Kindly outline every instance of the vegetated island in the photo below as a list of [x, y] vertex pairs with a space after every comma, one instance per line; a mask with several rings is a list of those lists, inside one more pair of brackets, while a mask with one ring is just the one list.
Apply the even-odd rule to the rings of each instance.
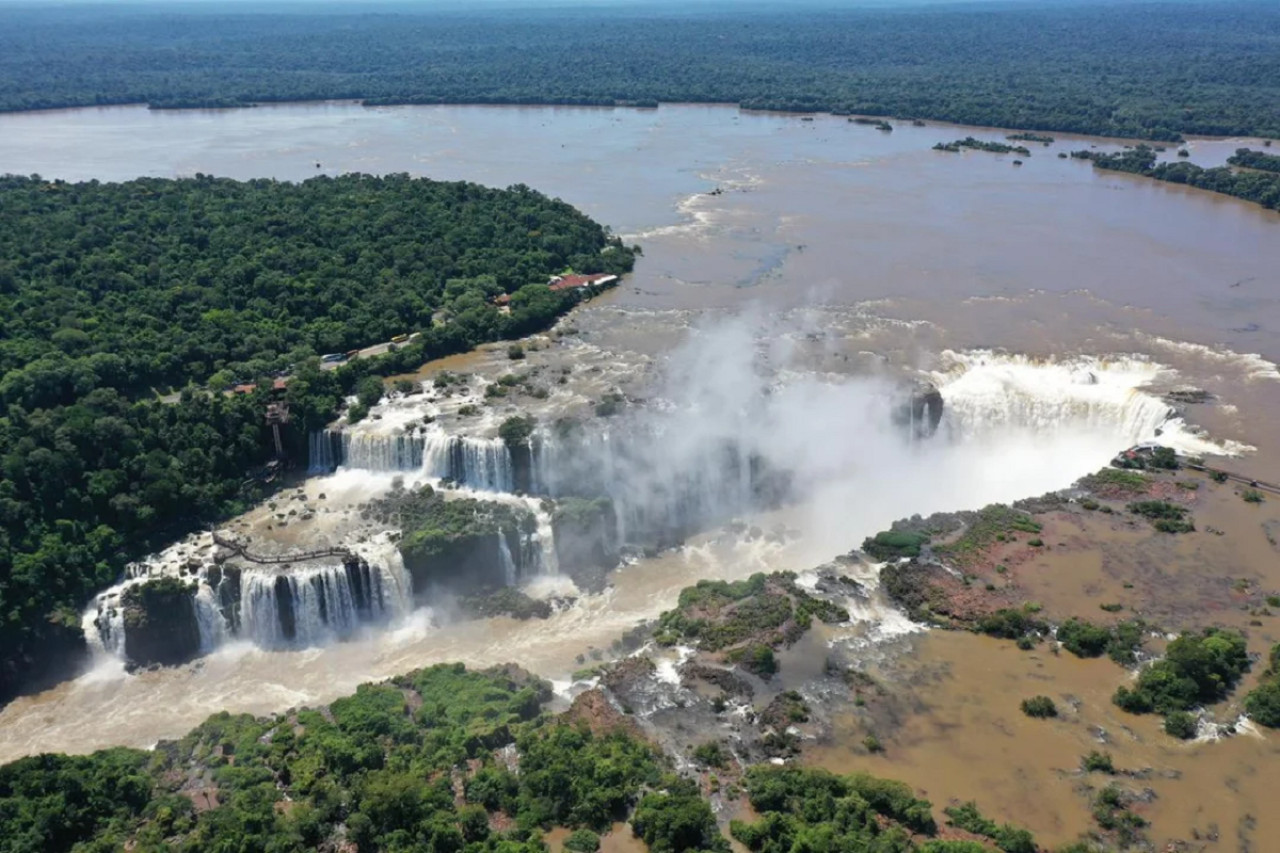
[[[378, 377], [412, 370], [431, 359], [545, 328], [593, 289], [550, 290], [548, 276], [565, 271], [622, 273], [631, 269], [636, 252], [570, 206], [520, 185], [499, 191], [472, 184], [353, 174], [296, 183], [196, 178], [76, 184], [10, 175], [0, 182], [0, 484], [0, 698], [38, 679], [64, 678], [86, 651], [78, 613], [90, 596], [116, 580], [128, 562], [200, 526], [241, 513], [274, 487], [259, 472], [276, 452], [265, 414], [270, 403], [288, 403], [291, 418], [280, 430], [286, 455], [305, 459], [308, 433], [332, 420], [348, 395], [358, 391], [354, 419], [384, 394]], [[379, 357], [346, 360], [334, 370], [323, 370], [319, 357], [407, 335], [421, 332]], [[157, 389], [184, 389], [172, 403], [157, 400]]]
[[1047, 146], [1054, 142], [1054, 137], [1030, 132], [1021, 132], [1008, 135], [1006, 138], [1012, 141], [1022, 141], [1037, 142]]
[[963, 149], [968, 149], [1001, 154], [1014, 153], [1025, 156], [1030, 156], [1031, 152], [1026, 146], [1014, 145], [999, 142], [979, 140], [971, 135], [963, 139], [948, 143], [939, 142], [933, 146], [933, 150], [958, 153]]
[[1275, 60], [1280, 12], [1273, 4], [1228, 0], [1139, 6], [1117, 2], [991, 8], [797, 9], [714, 7], [673, 11], [662, 8], [420, 11], [334, 7], [317, 16], [308, 10], [234, 11], [13, 7], [0, 10], [0, 109], [15, 110], [146, 102], [155, 108], [224, 107], [306, 100], [363, 99], [369, 104], [533, 104], [655, 107], [661, 102], [733, 103], [752, 109], [924, 118], [973, 125], [1176, 141], [1186, 134], [1280, 136]]
[[1275, 173], [1280, 173], [1280, 156], [1252, 150], [1245, 148], [1239, 148], [1232, 156], [1228, 158], [1227, 163], [1233, 166]]
[[893, 126], [888, 122], [882, 119], [871, 118], [867, 117], [850, 117], [846, 121], [856, 124], [872, 126], [881, 131], [889, 132], [893, 132]]
[[[1089, 150], [1079, 150], [1071, 153], [1071, 157], [1091, 161], [1096, 168], [1140, 175], [1162, 181], [1187, 185], [1243, 199], [1273, 210], [1280, 209], [1280, 172], [1265, 169], [1273, 160], [1280, 164], [1280, 158], [1259, 159], [1270, 155], [1257, 155], [1252, 151], [1246, 159], [1250, 165], [1244, 170], [1227, 167], [1204, 168], [1189, 162], [1157, 163], [1157, 150], [1147, 145], [1138, 145], [1122, 151], [1108, 154]], [[1234, 166], [1244, 166], [1244, 162], [1232, 162], [1241, 159], [1241, 149], [1229, 161]], [[1254, 163], [1265, 164], [1260, 167]]]

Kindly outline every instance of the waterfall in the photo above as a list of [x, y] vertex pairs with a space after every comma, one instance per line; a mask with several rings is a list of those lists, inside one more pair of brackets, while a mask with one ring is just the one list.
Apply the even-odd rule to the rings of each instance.
[[511, 553], [505, 534], [500, 531], [496, 534], [499, 555], [505, 575], [507, 586], [515, 586], [518, 580], [518, 574], [517, 567]]
[[515, 474], [510, 452], [501, 439], [451, 435], [438, 428], [425, 431], [390, 435], [362, 430], [327, 430], [312, 433], [309, 439], [310, 451], [309, 472], [326, 474], [340, 467], [379, 471], [420, 472], [431, 478], [448, 480], [479, 491], [510, 492], [515, 489]]
[[222, 644], [226, 633], [226, 625], [219, 605], [218, 596], [208, 583], [201, 581], [198, 586], [195, 598], [195, 612], [197, 617], [200, 640], [200, 650], [202, 654], [208, 654]]
[[483, 491], [514, 492], [514, 468], [509, 450], [501, 439], [479, 439], [468, 437], [452, 437], [452, 466], [448, 478], [468, 487]]
[[240, 635], [265, 648], [317, 645], [351, 635], [362, 625], [400, 614], [407, 609], [410, 594], [406, 583], [391, 572], [360, 560], [314, 568], [294, 568], [287, 572], [246, 571], [241, 578], [240, 617]]
[[1040, 362], [1024, 357], [979, 352], [962, 354], [948, 353], [953, 365], [950, 372], [935, 374], [947, 402], [943, 419], [954, 438], [964, 439], [1014, 427], [1036, 434], [1082, 429], [1114, 436], [1119, 449], [1160, 436], [1167, 422], [1176, 415], [1173, 409], [1156, 396], [1138, 389], [1158, 379], [1163, 368], [1137, 358], [1083, 359], [1060, 362]]
[[124, 616], [119, 600], [119, 588], [114, 588], [97, 596], [86, 610], [82, 618], [82, 627], [92, 651], [120, 658], [124, 656]]
[[379, 471], [412, 471], [422, 468], [423, 460], [424, 440], [422, 436], [409, 434], [385, 435], [341, 431], [342, 465], [347, 467]]
[[559, 575], [559, 569], [558, 558], [556, 552], [551, 514], [539, 506], [533, 510], [537, 525], [532, 544], [536, 546], [536, 552], [540, 566], [540, 574]]
[[308, 474], [329, 474], [339, 465], [341, 449], [340, 444], [340, 434], [328, 429], [320, 431], [312, 431], [309, 436], [309, 455]]

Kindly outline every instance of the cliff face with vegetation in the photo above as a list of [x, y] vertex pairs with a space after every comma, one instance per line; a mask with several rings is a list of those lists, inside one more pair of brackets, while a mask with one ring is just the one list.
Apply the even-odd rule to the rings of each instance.
[[581, 585], [591, 588], [602, 583], [604, 574], [619, 564], [619, 544], [616, 540], [616, 516], [611, 502], [607, 499], [564, 498], [557, 501], [552, 517], [556, 554], [561, 571], [581, 581]]
[[[575, 304], [578, 294], [550, 292], [546, 278], [570, 265], [581, 271], [630, 270], [634, 253], [572, 207], [521, 186], [505, 190], [392, 176], [349, 175], [297, 183], [197, 178], [80, 184], [12, 176], [0, 178], [0, 579], [0, 699], [85, 652], [77, 614], [91, 594], [117, 580], [128, 562], [196, 527], [242, 512], [268, 488], [251, 474], [275, 452], [264, 418], [272, 373], [293, 371], [286, 393], [292, 417], [283, 437], [289, 456], [305, 459], [308, 432], [329, 422], [361, 379], [413, 369], [430, 359], [543, 328]], [[369, 345], [418, 328], [423, 334], [388, 355], [320, 371], [319, 354]], [[227, 396], [220, 393], [228, 383], [260, 381], [261, 391]], [[156, 389], [190, 386], [175, 403], [154, 400]], [[489, 297], [510, 292], [510, 313], [499, 313]]]
[[367, 516], [399, 527], [402, 532], [399, 548], [412, 579], [416, 595], [426, 598], [433, 589], [468, 593], [496, 589], [510, 584], [531, 567], [530, 538], [536, 526], [531, 512], [507, 504], [466, 498], [449, 500], [428, 485], [412, 491], [398, 490], [369, 504], [364, 510]]
[[194, 600], [195, 585], [173, 578], [162, 578], [127, 587], [121, 595], [120, 605], [123, 609], [124, 649], [128, 660], [139, 665], [173, 665], [183, 663], [197, 656], [200, 650], [200, 638]]

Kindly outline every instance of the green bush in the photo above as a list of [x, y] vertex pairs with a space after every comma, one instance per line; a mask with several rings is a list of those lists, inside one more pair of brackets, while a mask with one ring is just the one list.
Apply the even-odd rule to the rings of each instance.
[[579, 829], [570, 834], [564, 841], [564, 849], [577, 853], [596, 853], [600, 846], [600, 838], [598, 834], [588, 829]]
[[499, 428], [499, 436], [508, 448], [515, 449], [527, 446], [536, 426], [536, 420], [530, 416], [513, 416], [505, 419]]
[[1191, 714], [1185, 711], [1173, 711], [1166, 716], [1164, 723], [1164, 731], [1171, 736], [1185, 740], [1195, 736], [1197, 728], [1196, 718]]
[[928, 534], [920, 532], [890, 530], [878, 532], [875, 536], [864, 540], [861, 550], [875, 559], [883, 561], [919, 556], [922, 548], [931, 538]]
[[1055, 703], [1047, 696], [1041, 695], [1022, 700], [1021, 709], [1025, 715], [1035, 718], [1046, 718], [1055, 717], [1059, 714]]
[[1160, 532], [1175, 533], [1194, 532], [1194, 524], [1186, 519], [1187, 509], [1179, 505], [1164, 500], [1148, 500], [1129, 503], [1128, 509], [1136, 514], [1141, 515], [1151, 521], [1154, 527]]
[[1260, 503], [1264, 502], [1264, 496], [1262, 492], [1256, 489], [1246, 489], [1241, 492], [1241, 496], [1244, 501], [1250, 503]]
[[739, 663], [748, 670], [766, 679], [777, 673], [778, 667], [773, 649], [767, 645], [761, 644], [753, 644], [739, 650], [734, 650], [731, 659]]
[[1275, 644], [1270, 651], [1268, 669], [1264, 672], [1262, 682], [1245, 697], [1245, 710], [1254, 721], [1271, 728], [1280, 728], [1280, 644]]
[[730, 756], [718, 741], [711, 741], [696, 746], [691, 754], [694, 760], [705, 766], [717, 769], [722, 769], [727, 766]]
[[1245, 708], [1251, 719], [1262, 725], [1272, 728], [1280, 728], [1280, 683], [1273, 679], [1260, 685], [1247, 695], [1245, 701]]
[[1048, 629], [1047, 624], [1041, 620], [1034, 618], [1026, 608], [1014, 609], [1002, 609], [981, 618], [977, 623], [977, 630], [990, 636], [1006, 639], [1015, 639], [1034, 634], [1044, 634]]
[[1184, 517], [1187, 511], [1185, 507], [1163, 500], [1148, 500], [1128, 503], [1128, 510], [1149, 519], [1180, 519]]
[[943, 809], [950, 824], [971, 833], [992, 839], [1000, 850], [1010, 853], [1037, 853], [1037, 848], [1031, 834], [1026, 830], [1015, 827], [1009, 824], [999, 825], [983, 816], [974, 801], [970, 801], [959, 806], [954, 806]]
[[644, 841], [651, 853], [685, 853], [689, 851], [711, 851], [715, 853], [728, 853], [729, 847], [727, 840], [720, 834], [715, 818], [708, 803], [699, 795], [697, 787], [691, 781], [670, 777], [664, 780], [664, 791], [644, 794], [631, 819], [631, 824], [636, 835]]
[[1057, 638], [1067, 650], [1078, 657], [1087, 658], [1098, 657], [1105, 653], [1112, 639], [1112, 632], [1104, 626], [1097, 626], [1079, 619], [1071, 618], [1058, 627]]
[[356, 394], [358, 402], [367, 409], [374, 407], [381, 401], [384, 395], [384, 385], [381, 379], [375, 376], [365, 376], [356, 383]]
[[[1132, 664], [1136, 659], [1136, 652], [1141, 647], [1146, 624], [1136, 619], [1118, 623], [1110, 627], [1095, 625], [1087, 621], [1073, 617], [1062, 624], [1057, 631], [1057, 638], [1067, 650], [1079, 657], [1087, 658], [1098, 657], [1105, 653], [1115, 661], [1123, 665]], [[1111, 611], [1122, 609], [1120, 605], [1100, 605], [1101, 609]]]
[[1112, 700], [1120, 707], [1133, 713], [1185, 711], [1199, 704], [1211, 704], [1225, 697], [1249, 666], [1246, 643], [1238, 632], [1222, 629], [1207, 629], [1200, 634], [1185, 633], [1170, 643], [1164, 659], [1156, 662], [1142, 671], [1134, 688], [1120, 687]]
[[1115, 770], [1112, 757], [1109, 753], [1096, 751], [1092, 751], [1082, 758], [1082, 767], [1085, 772], [1100, 772], [1108, 774], [1114, 774]]

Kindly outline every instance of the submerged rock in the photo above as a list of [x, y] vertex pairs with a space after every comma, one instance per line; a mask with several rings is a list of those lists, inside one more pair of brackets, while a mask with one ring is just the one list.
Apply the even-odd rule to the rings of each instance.
[[505, 587], [492, 593], [465, 597], [458, 602], [465, 613], [474, 618], [484, 618], [496, 616], [509, 616], [517, 620], [540, 619], [550, 618], [555, 608], [552, 602], [535, 599], [515, 588]]

